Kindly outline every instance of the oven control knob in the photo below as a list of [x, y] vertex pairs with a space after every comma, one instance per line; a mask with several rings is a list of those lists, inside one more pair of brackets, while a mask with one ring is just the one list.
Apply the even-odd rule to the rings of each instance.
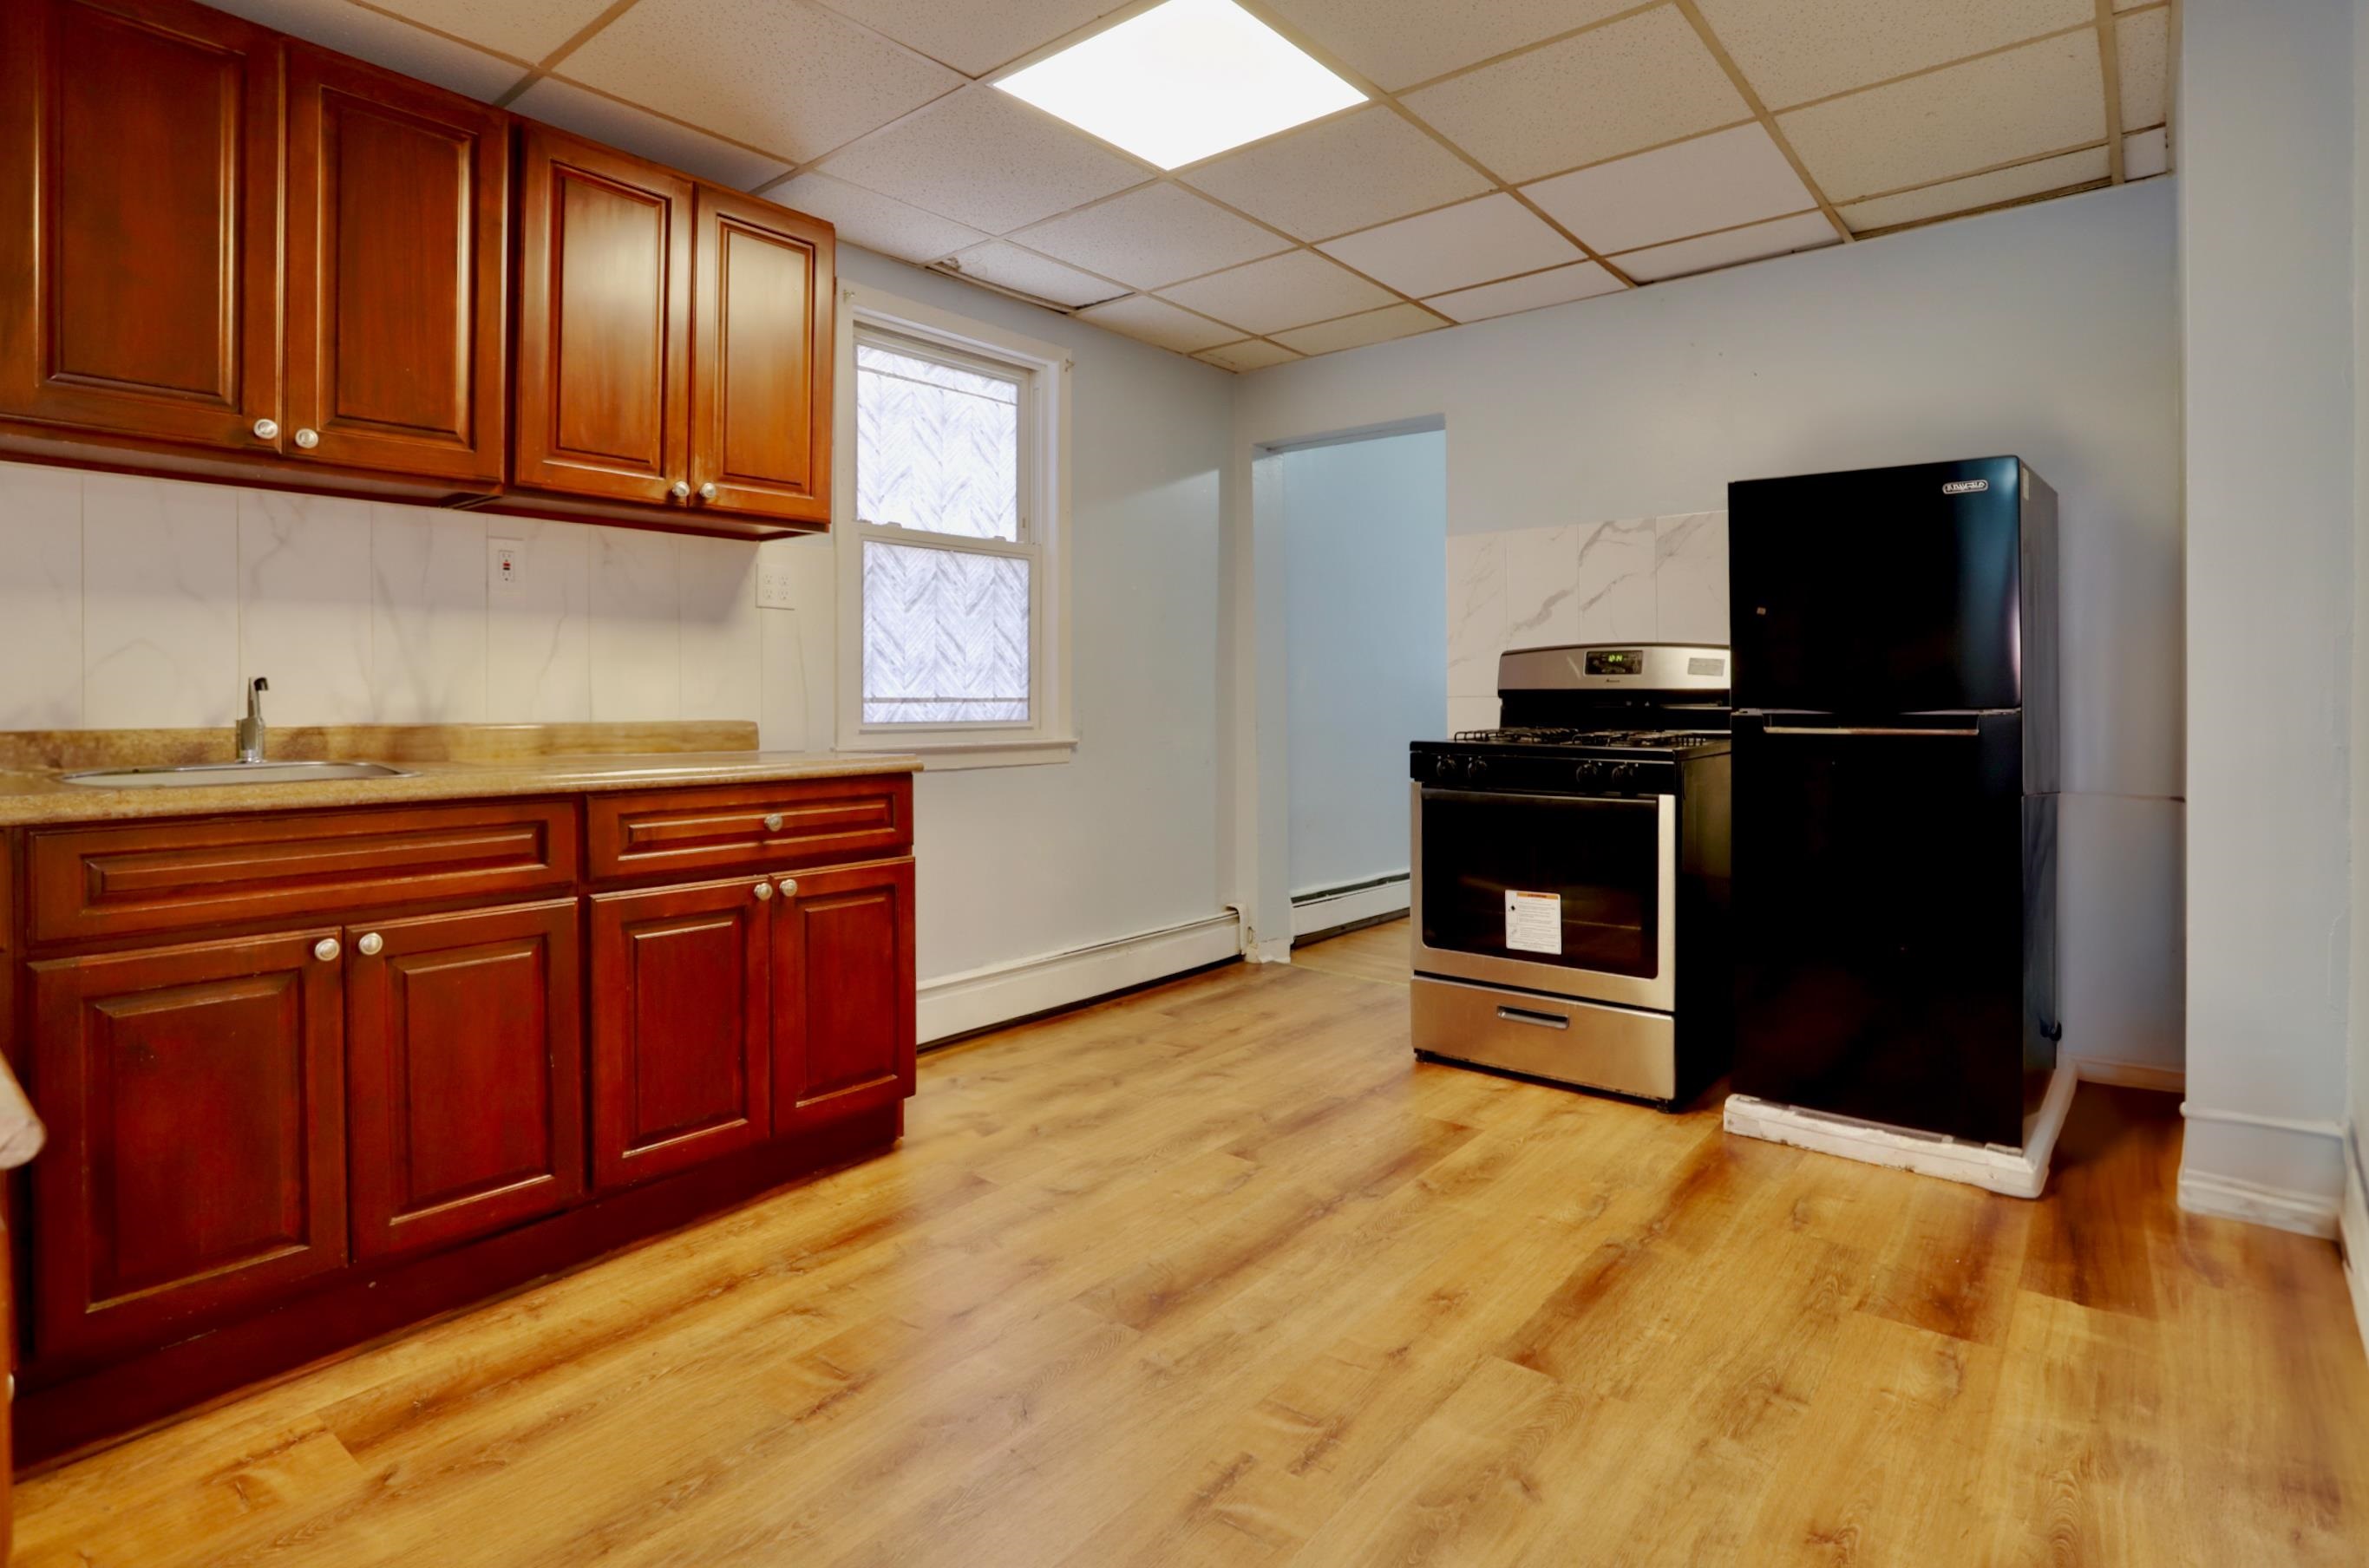
[[1469, 763], [1466, 775], [1469, 780], [1476, 782], [1482, 780], [1489, 772], [1488, 764], [1482, 760], [1475, 758]]

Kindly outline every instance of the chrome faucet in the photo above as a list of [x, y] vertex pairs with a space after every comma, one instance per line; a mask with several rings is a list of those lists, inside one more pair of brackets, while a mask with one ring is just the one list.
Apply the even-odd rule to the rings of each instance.
[[258, 676], [251, 683], [247, 695], [247, 713], [235, 727], [237, 760], [243, 763], [258, 763], [265, 761], [267, 729], [261, 710], [261, 696], [268, 689], [268, 680]]

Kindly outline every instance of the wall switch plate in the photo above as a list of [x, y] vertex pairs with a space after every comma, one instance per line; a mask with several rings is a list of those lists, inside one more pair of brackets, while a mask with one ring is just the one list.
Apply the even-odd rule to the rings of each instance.
[[515, 590], [522, 587], [522, 546], [519, 541], [491, 537], [488, 541], [489, 556], [488, 560], [489, 586], [497, 590]]
[[761, 555], [757, 576], [756, 601], [758, 608], [792, 610], [795, 608], [793, 588], [794, 574], [787, 566], [766, 561]]

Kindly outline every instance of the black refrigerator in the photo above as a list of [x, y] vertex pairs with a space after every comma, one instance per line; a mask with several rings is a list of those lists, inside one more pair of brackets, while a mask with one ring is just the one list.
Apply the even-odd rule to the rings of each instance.
[[1728, 486], [1734, 656], [1733, 909], [1737, 994], [1734, 1089], [1757, 1098], [1972, 1141], [2017, 1147], [2055, 1064], [2058, 1022], [2055, 844], [2059, 783], [2055, 493], [2019, 459], [2011, 456], [1740, 482]]

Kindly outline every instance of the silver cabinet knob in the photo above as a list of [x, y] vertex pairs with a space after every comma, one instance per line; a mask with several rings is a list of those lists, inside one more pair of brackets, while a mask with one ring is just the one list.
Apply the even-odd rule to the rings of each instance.
[[374, 956], [382, 952], [384, 944], [380, 933], [373, 932], [364, 934], [357, 940], [357, 949], [363, 956]]
[[793, 878], [782, 878], [778, 884], [780, 892], [785, 898], [795, 897], [797, 890], [797, 882]]
[[318, 446], [320, 439], [318, 432], [309, 428], [299, 428], [293, 438], [296, 447], [309, 451]]
[[760, 881], [753, 888], [753, 896], [761, 901], [769, 900], [773, 895], [773, 888], [770, 883]]
[[268, 418], [257, 419], [252, 428], [254, 435], [259, 440], [267, 441], [276, 440], [280, 432], [280, 428], [276, 421]]
[[765, 815], [761, 823], [768, 832], [779, 832], [784, 826], [784, 817], [778, 813]]
[[690, 487], [687, 481], [679, 480], [671, 486], [669, 493], [675, 500], [682, 500], [690, 495]]
[[701, 484], [697, 494], [703, 501], [713, 501], [717, 498], [718, 489], [715, 484], [711, 481]]
[[313, 952], [316, 959], [324, 962], [334, 961], [339, 956], [341, 950], [340, 943], [335, 937], [325, 937], [315, 944]]

